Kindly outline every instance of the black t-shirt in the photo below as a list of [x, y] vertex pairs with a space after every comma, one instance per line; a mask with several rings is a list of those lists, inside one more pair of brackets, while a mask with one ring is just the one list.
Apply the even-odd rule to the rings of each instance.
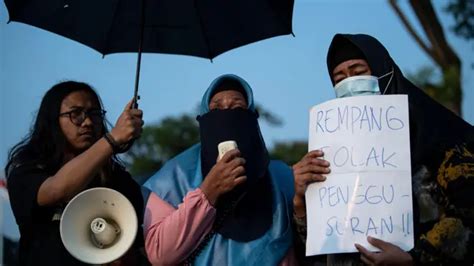
[[[61, 211], [67, 204], [63, 204], [54, 206], [39, 206], [37, 202], [37, 194], [42, 183], [50, 176], [55, 175], [38, 165], [26, 163], [17, 167], [11, 171], [7, 179], [9, 196], [13, 212], [20, 230], [20, 247], [19, 254], [20, 265], [86, 265], [71, 256], [65, 248], [60, 237], [59, 226], [59, 219], [53, 220], [53, 216]], [[139, 225], [143, 223], [143, 199], [141, 193], [140, 187], [131, 177], [128, 173], [119, 166], [115, 165], [110, 180], [104, 186], [118, 191], [130, 200], [136, 210]], [[141, 226], [139, 226], [136, 239], [132, 249], [137, 250], [143, 246], [143, 235]], [[100, 186], [99, 180], [93, 180], [88, 188]]]

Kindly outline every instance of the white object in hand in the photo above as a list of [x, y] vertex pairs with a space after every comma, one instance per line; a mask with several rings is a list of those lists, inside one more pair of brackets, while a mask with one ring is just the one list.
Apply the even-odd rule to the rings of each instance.
[[225, 153], [229, 151], [237, 148], [237, 144], [235, 141], [231, 140], [227, 141], [225, 141], [218, 144], [218, 151], [219, 155], [218, 156], [218, 160], [219, 160], [223, 157]]

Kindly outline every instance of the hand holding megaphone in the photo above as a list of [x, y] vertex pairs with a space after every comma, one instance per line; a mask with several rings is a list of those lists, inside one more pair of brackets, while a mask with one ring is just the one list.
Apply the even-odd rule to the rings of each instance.
[[127, 198], [117, 191], [107, 188], [99, 187], [101, 188], [94, 188], [81, 192], [72, 199], [63, 211], [60, 224], [60, 230], [61, 238], [65, 247], [72, 256], [83, 262], [91, 264], [104, 264], [116, 260], [125, 254], [132, 245], [135, 239], [138, 228], [138, 220], [134, 207]]

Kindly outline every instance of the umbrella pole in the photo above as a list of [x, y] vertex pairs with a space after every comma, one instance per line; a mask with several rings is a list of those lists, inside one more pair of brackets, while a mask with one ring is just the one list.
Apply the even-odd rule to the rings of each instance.
[[141, 0], [140, 3], [141, 3], [140, 18], [140, 32], [138, 48], [137, 61], [135, 83], [133, 102], [132, 108], [134, 109], [138, 108], [138, 100], [139, 98], [138, 93], [140, 74], [141, 60], [143, 44], [144, 35], [145, 19], [145, 0]]
[[[140, 21], [140, 32], [138, 48], [137, 63], [136, 69], [135, 84], [133, 101], [131, 109], [137, 109], [138, 107], [138, 100], [139, 98], [138, 93], [139, 83], [140, 73], [141, 59], [143, 42], [144, 30], [145, 15], [144, 10], [145, 12], [145, 0], [141, 0]], [[134, 138], [126, 143], [122, 144], [120, 147], [120, 152], [125, 152], [129, 150], [133, 144], [135, 140]]]

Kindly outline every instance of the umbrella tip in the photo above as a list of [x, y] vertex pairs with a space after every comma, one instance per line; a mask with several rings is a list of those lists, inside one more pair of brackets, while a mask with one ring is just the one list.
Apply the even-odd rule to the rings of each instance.
[[293, 31], [292, 30], [291, 34], [294, 38], [295, 36], [295, 35]]

